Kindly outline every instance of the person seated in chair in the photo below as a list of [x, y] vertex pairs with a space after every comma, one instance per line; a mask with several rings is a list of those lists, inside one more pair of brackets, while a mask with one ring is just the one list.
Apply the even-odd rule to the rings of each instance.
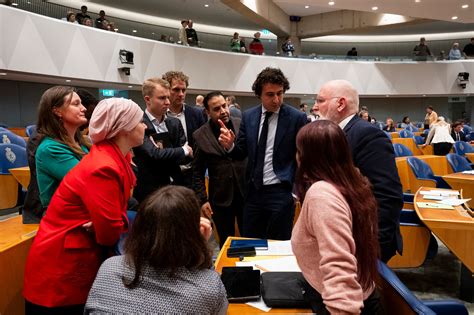
[[454, 141], [466, 141], [466, 137], [463, 131], [463, 124], [461, 121], [457, 121], [451, 125], [451, 137], [452, 137]]

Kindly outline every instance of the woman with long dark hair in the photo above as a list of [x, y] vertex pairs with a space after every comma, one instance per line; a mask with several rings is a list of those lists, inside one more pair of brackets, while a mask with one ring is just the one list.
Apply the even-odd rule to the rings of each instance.
[[311, 301], [313, 310], [319, 314], [335, 313], [366, 314], [381, 314], [381, 306], [374, 282], [377, 274], [377, 260], [379, 253], [377, 237], [377, 205], [368, 180], [362, 176], [353, 163], [350, 148], [343, 131], [336, 123], [326, 120], [318, 120], [302, 128], [296, 138], [298, 167], [296, 182], [298, 194], [303, 202], [301, 213], [292, 233], [292, 246], [303, 275], [309, 284], [306, 293]]
[[142, 203], [135, 219], [131, 233], [125, 242], [125, 255], [113, 257], [104, 262], [99, 271], [88, 298], [86, 306], [86, 314], [122, 313], [159, 314], [226, 314], [228, 304], [225, 289], [218, 274], [210, 268], [212, 263], [211, 254], [207, 244], [212, 230], [208, 220], [200, 217], [200, 205], [193, 191], [181, 186], [166, 186], [153, 193]]

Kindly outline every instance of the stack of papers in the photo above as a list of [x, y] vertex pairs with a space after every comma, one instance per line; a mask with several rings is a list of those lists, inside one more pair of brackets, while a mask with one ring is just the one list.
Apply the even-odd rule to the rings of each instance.
[[424, 202], [417, 202], [417, 206], [420, 208], [427, 208], [438, 209], [453, 210], [454, 208], [453, 206], [436, 203]]
[[256, 248], [256, 255], [259, 256], [289, 256], [294, 255], [291, 246], [291, 241], [289, 240], [287, 241], [280, 241], [268, 242], [268, 249], [262, 249]]
[[423, 199], [428, 200], [433, 200], [436, 202], [417, 202], [417, 206], [421, 208], [446, 209], [449, 210], [454, 209], [453, 206], [457, 206], [463, 204], [472, 199], [460, 199], [460, 195], [459, 191], [455, 190], [432, 190], [428, 191], [420, 191], [420, 193], [423, 197]]
[[466, 170], [468, 171], [464, 171], [461, 173], [466, 174], [474, 175], [474, 170]]

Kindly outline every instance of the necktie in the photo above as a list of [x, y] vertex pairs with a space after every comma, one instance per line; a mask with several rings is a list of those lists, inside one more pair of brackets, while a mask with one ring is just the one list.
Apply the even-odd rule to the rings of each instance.
[[460, 134], [458, 133], [456, 133], [456, 137], [457, 139], [455, 140], [460, 141]]
[[254, 180], [255, 186], [258, 190], [263, 186], [263, 171], [265, 155], [266, 147], [268, 132], [268, 121], [270, 117], [273, 113], [268, 111], [265, 113], [265, 117], [258, 143], [257, 150], [255, 166], [255, 175]]

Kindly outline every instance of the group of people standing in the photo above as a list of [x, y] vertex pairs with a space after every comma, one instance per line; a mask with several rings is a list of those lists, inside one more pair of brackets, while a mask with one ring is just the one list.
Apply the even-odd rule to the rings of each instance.
[[200, 46], [198, 36], [196, 31], [193, 27], [193, 21], [189, 19], [190, 20], [182, 20], [181, 23], [181, 27], [178, 32], [178, 43], [185, 46], [189, 46], [196, 47]]
[[99, 11], [99, 17], [95, 20], [95, 24], [88, 13], [88, 9], [87, 6], [83, 5], [79, 13], [75, 13], [72, 11], [68, 11], [66, 17], [62, 19], [68, 22], [84, 25], [91, 27], [95, 26], [97, 28], [115, 32], [116, 28], [115, 23], [110, 21], [106, 18], [104, 9]]
[[[227, 306], [225, 291], [218, 275], [211, 269], [210, 252], [206, 242], [211, 233], [211, 223], [206, 217], [212, 218], [222, 241], [234, 234], [235, 218], [242, 236], [269, 239], [292, 240], [292, 246], [303, 273], [310, 286], [307, 291], [314, 311], [379, 313], [381, 309], [378, 291], [374, 284], [377, 258], [387, 261], [398, 251], [402, 250], [399, 229], [399, 214], [403, 204], [401, 186], [396, 170], [393, 148], [383, 132], [358, 117], [359, 98], [357, 92], [349, 82], [340, 80], [328, 82], [318, 91], [315, 106], [322, 119], [309, 123], [306, 114], [284, 103], [284, 94], [291, 86], [281, 69], [264, 68], [251, 86], [260, 104], [244, 112], [241, 119], [231, 116], [225, 96], [219, 91], [208, 93], [203, 100], [204, 109], [183, 103], [190, 78], [180, 71], [169, 71], [161, 77], [146, 79], [141, 90], [146, 106], [144, 113], [132, 100], [112, 98], [100, 101], [90, 119], [88, 128], [92, 146], [84, 142], [77, 128], [87, 122], [85, 109], [73, 88], [53, 87], [42, 96], [38, 130], [41, 140], [35, 155], [37, 166], [42, 168], [44, 156], [57, 163], [70, 163], [59, 180], [44, 179], [49, 185], [40, 184], [40, 197], [47, 191], [52, 194], [27, 260], [24, 295], [28, 314], [124, 312], [180, 312], [225, 313]], [[122, 256], [109, 258], [122, 233], [129, 231]], [[293, 184], [303, 205], [300, 217], [293, 230], [294, 209]], [[129, 226], [127, 210], [133, 195], [140, 203], [133, 225]], [[44, 115], [62, 135], [52, 135], [42, 121]], [[206, 168], [209, 181], [208, 194], [204, 185]], [[37, 170], [38, 184], [43, 175]]]

